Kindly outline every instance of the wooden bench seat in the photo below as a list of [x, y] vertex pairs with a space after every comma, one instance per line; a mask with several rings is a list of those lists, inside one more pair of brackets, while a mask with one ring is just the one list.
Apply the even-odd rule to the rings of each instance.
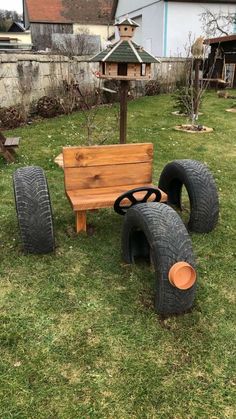
[[[72, 206], [75, 211], [97, 209], [102, 208], [113, 207], [114, 203], [118, 196], [131, 189], [145, 186], [146, 187], [155, 187], [151, 184], [141, 184], [135, 185], [131, 184], [133, 185], [129, 185], [121, 186], [104, 188], [98, 189], [99, 188], [92, 189], [88, 189], [86, 192], [82, 189], [74, 191], [68, 191], [67, 196], [70, 201]], [[141, 198], [146, 194], [141, 192], [136, 196]], [[128, 204], [128, 200], [123, 202]]]
[[[103, 146], [81, 147], [67, 147], [63, 148], [63, 162], [65, 185], [65, 191], [76, 217], [76, 230], [78, 234], [81, 231], [86, 231], [86, 211], [95, 209], [112, 207], [116, 199], [122, 194], [127, 191], [139, 187], [148, 186], [153, 186], [152, 179], [153, 143], [143, 143], [141, 144], [132, 144]], [[166, 202], [166, 196], [163, 192], [162, 200]], [[144, 197], [144, 193], [139, 193], [140, 197]], [[125, 200], [122, 205], [125, 205]]]

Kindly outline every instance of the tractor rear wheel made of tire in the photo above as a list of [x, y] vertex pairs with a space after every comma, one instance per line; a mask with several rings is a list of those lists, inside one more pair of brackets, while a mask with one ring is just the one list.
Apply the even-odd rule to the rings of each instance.
[[17, 170], [13, 176], [13, 184], [15, 197], [16, 209], [23, 247], [26, 253], [39, 254], [46, 254], [54, 251], [55, 245], [54, 241], [53, 220], [50, 199], [47, 182], [44, 172], [40, 167], [25, 167]]
[[[185, 159], [187, 160], [176, 160], [166, 165], [161, 174], [159, 182], [159, 188], [168, 194], [168, 204], [172, 205], [181, 210], [183, 214], [185, 210], [189, 212], [188, 215], [187, 226], [189, 230], [198, 233], [207, 233], [213, 230], [218, 222], [219, 212], [219, 203], [216, 185], [212, 175], [206, 165], [198, 161]], [[184, 191], [184, 186], [187, 191], [186, 204], [183, 197]]]
[[123, 227], [122, 238], [122, 252], [124, 261], [130, 264], [135, 262], [136, 258], [148, 258], [154, 265], [156, 281], [155, 304], [157, 312], [163, 315], [176, 314], [184, 313], [192, 308], [194, 302], [196, 287], [195, 278], [191, 285], [186, 289], [180, 289], [171, 284], [169, 278], [169, 274], [172, 267], [181, 262], [186, 262], [194, 272], [195, 262], [193, 253], [191, 240], [185, 226], [177, 213], [170, 207], [162, 203], [145, 203], [131, 207], [126, 213]]

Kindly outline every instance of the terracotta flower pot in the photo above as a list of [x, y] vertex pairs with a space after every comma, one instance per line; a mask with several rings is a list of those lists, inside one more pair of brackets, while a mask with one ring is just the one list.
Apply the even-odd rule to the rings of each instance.
[[177, 262], [170, 269], [168, 277], [171, 284], [177, 288], [182, 290], [186, 290], [192, 287], [196, 281], [196, 277], [197, 277], [195, 269], [189, 264], [185, 262]]

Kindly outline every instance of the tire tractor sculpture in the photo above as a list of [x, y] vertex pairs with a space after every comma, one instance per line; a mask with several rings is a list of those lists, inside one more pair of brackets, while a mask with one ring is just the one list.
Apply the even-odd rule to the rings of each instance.
[[[128, 18], [116, 25], [121, 39], [91, 59], [92, 62], [99, 62], [99, 70], [96, 74], [100, 79], [120, 80], [120, 145], [87, 147], [65, 147], [61, 158], [65, 179], [65, 191], [76, 217], [76, 232], [86, 231], [86, 211], [114, 206], [116, 212], [124, 216], [122, 239], [122, 248], [123, 260], [130, 264], [140, 257], [147, 258], [154, 265], [156, 281], [155, 304], [157, 312], [165, 315], [170, 314], [184, 313], [192, 307], [196, 290], [196, 280], [195, 261], [190, 238], [186, 228], [178, 214], [172, 207], [181, 210], [183, 205], [183, 185], [187, 191], [190, 210], [187, 226], [188, 230], [198, 233], [208, 233], [217, 225], [219, 206], [216, 186], [212, 176], [207, 167], [198, 161], [188, 160], [176, 160], [166, 165], [161, 174], [158, 189], [152, 182], [153, 143], [126, 144], [127, 122], [127, 97], [130, 80], [142, 81], [151, 79], [151, 63], [159, 61], [131, 40], [138, 24]], [[29, 253], [46, 253], [53, 252], [55, 247], [51, 204], [47, 183], [43, 170], [38, 167], [25, 167], [17, 170], [14, 175], [14, 188], [17, 214], [24, 250]]]
[[[120, 186], [123, 171], [121, 163], [117, 165], [120, 169], [120, 178], [113, 178], [114, 186], [101, 187], [66, 191], [69, 201], [73, 205], [71, 194], [75, 195], [74, 209], [77, 208], [81, 199], [81, 207], [86, 209], [110, 207], [114, 205], [114, 210], [119, 214], [124, 216], [122, 236], [122, 252], [123, 260], [129, 264], [135, 263], [138, 258], [144, 258], [154, 265], [156, 281], [155, 306], [158, 313], [164, 315], [184, 313], [193, 306], [196, 289], [196, 278], [195, 261], [190, 237], [186, 228], [179, 215], [172, 207], [182, 210], [182, 191], [184, 186], [187, 191], [190, 207], [189, 218], [187, 224], [188, 230], [198, 233], [207, 233], [213, 230], [217, 223], [219, 211], [218, 197], [215, 183], [211, 174], [206, 166], [198, 161], [190, 160], [176, 160], [166, 165], [161, 174], [158, 188], [151, 183], [140, 185], [129, 190], [124, 186]], [[28, 253], [40, 254], [53, 252], [55, 247], [52, 210], [47, 182], [43, 170], [39, 167], [27, 167], [16, 170], [13, 179], [17, 214], [24, 251]], [[73, 184], [83, 170], [91, 172], [92, 168], [86, 166], [67, 170], [74, 171], [70, 176]], [[97, 167], [93, 180], [96, 184], [100, 178], [103, 185], [106, 177], [101, 171], [107, 172], [103, 165]], [[100, 161], [103, 148], [126, 148], [132, 145], [117, 145], [119, 146], [93, 147], [96, 151], [99, 147]], [[65, 186], [68, 182], [66, 167], [65, 170]], [[112, 164], [108, 179], [112, 170], [116, 167]], [[133, 146], [143, 146], [143, 144], [133, 144]], [[82, 177], [81, 181], [86, 183], [86, 179]], [[77, 156], [79, 147], [75, 149]], [[134, 167], [140, 167], [138, 162]], [[79, 175], [74, 170], [80, 170]]]

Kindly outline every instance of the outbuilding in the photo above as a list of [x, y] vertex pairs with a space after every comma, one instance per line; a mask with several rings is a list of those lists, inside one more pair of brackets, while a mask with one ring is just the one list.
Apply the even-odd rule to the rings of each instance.
[[212, 80], [212, 84], [213, 83], [219, 84], [219, 87], [224, 87], [236, 88], [236, 34], [214, 38], [206, 39], [204, 42], [205, 44], [210, 46], [210, 52], [208, 57], [206, 69], [204, 74], [204, 78]]

